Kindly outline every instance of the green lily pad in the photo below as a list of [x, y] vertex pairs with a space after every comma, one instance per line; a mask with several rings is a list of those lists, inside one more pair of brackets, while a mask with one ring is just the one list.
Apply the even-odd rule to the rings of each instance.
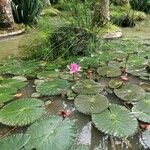
[[15, 134], [7, 137], [3, 139], [0, 139], [0, 145], [1, 145], [0, 149], [3, 150], [13, 150], [11, 149], [16, 150], [20, 150], [26, 145], [30, 138], [30, 136], [26, 134], [27, 135], [23, 135], [22, 133], [20, 134]]
[[0, 93], [0, 106], [3, 102], [4, 103], [13, 99], [15, 96], [10, 94], [11, 93]]
[[123, 83], [123, 81], [114, 79], [112, 79], [111, 81], [110, 79], [109, 86], [109, 87], [115, 89], [120, 87]]
[[126, 137], [128, 137], [132, 135], [136, 132], [138, 125], [137, 119], [131, 114], [131, 112], [124, 107], [115, 104], [111, 104], [113, 105], [110, 105], [109, 109], [106, 110], [98, 114], [92, 114], [92, 119], [96, 127], [101, 131], [107, 134], [113, 135], [113, 136], [121, 138]]
[[130, 74], [134, 76], [143, 77], [141, 78], [146, 78], [146, 81], [148, 79], [149, 80], [150, 79], [150, 75], [144, 67], [140, 68], [142, 67], [128, 66], [126, 71]]
[[125, 101], [130, 102], [142, 100], [145, 96], [145, 91], [140, 87], [136, 85], [128, 83], [125, 84], [121, 87], [117, 89], [114, 89], [114, 94], [115, 92], [116, 96]]
[[76, 96], [76, 93], [75, 93], [70, 89], [66, 91], [68, 92], [66, 93], [68, 101], [69, 100], [74, 100]]
[[74, 146], [70, 149], [73, 150], [89, 150], [89, 146], [85, 145], [77, 145], [79, 146]]
[[51, 79], [59, 77], [59, 72], [55, 71], [45, 71], [38, 73], [37, 76], [39, 79]]
[[83, 57], [80, 61], [79, 63], [81, 67], [86, 69], [91, 68], [95, 68], [99, 66], [99, 62], [97, 58], [93, 57]]
[[150, 123], [150, 113], [146, 113], [141, 110], [140, 110], [135, 107], [133, 107], [132, 110], [133, 113], [137, 119], [141, 121], [146, 123]]
[[127, 57], [127, 53], [123, 51], [112, 51], [114, 52], [110, 52], [109, 55], [114, 59], [122, 60]]
[[38, 62], [34, 60], [28, 61], [20, 61], [15, 60], [7, 62], [0, 68], [1, 69], [3, 70], [1, 72], [4, 74], [8, 74], [19, 75], [23, 75], [21, 76], [26, 75], [30, 75], [34, 73], [35, 73], [35, 72], [38, 68], [39, 67]]
[[68, 119], [63, 120], [61, 117], [51, 115], [44, 118], [42, 118], [29, 127], [26, 134], [30, 136], [30, 138], [29, 142], [25, 145], [25, 149], [29, 149], [29, 150], [33, 149], [42, 150], [69, 150], [74, 140], [76, 132], [74, 122]]
[[74, 77], [73, 79], [73, 74], [71, 74], [68, 72], [61, 72], [60, 74], [60, 78], [66, 80], [71, 81], [78, 80], [81, 76], [79, 73], [75, 74], [74, 73]]
[[116, 77], [121, 75], [121, 72], [119, 68], [112, 66], [104, 66], [102, 67], [101, 67], [97, 69], [97, 73], [102, 76], [111, 77]]
[[149, 130], [145, 130], [142, 134], [142, 137], [141, 137], [144, 143], [147, 148], [150, 148], [150, 129], [147, 129]]
[[131, 65], [135, 67], [143, 67], [146, 63], [147, 65], [147, 60], [143, 57], [141, 57], [137, 55], [130, 55], [129, 58], [128, 63], [127, 61], [127, 66], [131, 66]]
[[68, 81], [60, 79], [55, 79], [55, 80], [43, 82], [43, 83], [38, 84], [36, 88], [37, 92], [41, 93], [39, 94], [50, 96], [57, 95], [61, 94], [61, 93], [66, 91], [70, 86], [70, 83]]
[[28, 82], [23, 82], [19, 80], [13, 79], [4, 79], [0, 80], [0, 93], [5, 93], [3, 92], [9, 93], [13, 93], [18, 92], [16, 91], [22, 88], [27, 85]]
[[85, 80], [80, 81], [73, 86], [72, 89], [75, 93], [89, 95], [100, 93], [103, 89], [104, 88], [101, 84], [96, 82], [92, 80], [85, 79]]
[[81, 113], [88, 114], [99, 113], [103, 111], [109, 107], [109, 102], [107, 98], [103, 95], [98, 94], [96, 95], [79, 95], [76, 97], [74, 102], [75, 106], [79, 112], [83, 112]]
[[44, 110], [44, 103], [40, 100], [33, 98], [24, 98], [19, 100], [13, 101], [4, 106], [1, 110], [0, 108], [0, 122], [7, 125], [12, 126], [22, 126], [27, 125], [32, 123], [41, 117], [45, 111]]
[[55, 71], [53, 70], [60, 68], [62, 66], [58, 65], [49, 63], [47, 63], [45, 67], [45, 70], [51, 71]]
[[150, 114], [150, 94], [147, 93], [144, 99], [140, 101], [138, 101], [138, 102], [133, 105], [136, 106], [137, 109], [149, 114]]

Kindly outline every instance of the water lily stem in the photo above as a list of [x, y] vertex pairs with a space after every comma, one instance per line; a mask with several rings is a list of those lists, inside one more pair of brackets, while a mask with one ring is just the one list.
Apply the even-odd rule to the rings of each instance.
[[75, 82], [75, 73], [73, 73], [73, 79]]
[[112, 150], [116, 150], [115, 142], [113, 137], [111, 136], [110, 135], [111, 146]]

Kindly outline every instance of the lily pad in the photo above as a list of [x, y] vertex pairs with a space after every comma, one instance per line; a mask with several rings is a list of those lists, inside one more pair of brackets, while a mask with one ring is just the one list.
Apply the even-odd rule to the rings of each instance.
[[15, 96], [10, 94], [11, 93], [0, 93], [0, 104], [4, 103], [13, 99]]
[[32, 123], [41, 117], [45, 111], [44, 110], [44, 103], [40, 100], [33, 98], [23, 98], [25, 99], [21, 99], [11, 102], [3, 107], [0, 111], [0, 122], [7, 125], [12, 126], [22, 126], [27, 125]]
[[79, 63], [81, 67], [86, 69], [91, 68], [95, 68], [99, 66], [99, 62], [97, 58], [93, 57], [83, 57], [80, 61]]
[[75, 99], [75, 106], [79, 112], [81, 112], [85, 114], [88, 114], [99, 113], [103, 111], [109, 107], [109, 103], [108, 99], [104, 96], [99, 94], [95, 95], [78, 95]]
[[70, 89], [66, 91], [68, 92], [66, 93], [68, 101], [69, 100], [74, 100], [76, 96], [76, 93], [75, 93]]
[[109, 86], [109, 87], [115, 89], [120, 87], [123, 83], [123, 81], [114, 79], [112, 79], [111, 81], [110, 79]]
[[117, 96], [118, 97], [123, 100], [128, 102], [132, 102], [142, 100], [145, 96], [145, 91], [140, 87], [136, 85], [128, 83], [125, 84], [121, 87], [117, 89], [114, 89], [114, 92]]
[[115, 104], [111, 104], [113, 105], [110, 105], [109, 109], [106, 110], [98, 114], [92, 114], [92, 119], [96, 127], [101, 131], [107, 134], [113, 135], [113, 136], [121, 138], [126, 137], [128, 137], [134, 134], [137, 129], [138, 125], [137, 119], [131, 114], [131, 112], [124, 107]]
[[112, 66], [104, 66], [102, 67], [101, 67], [97, 69], [97, 73], [102, 76], [111, 77], [116, 77], [121, 75], [121, 72], [119, 68]]
[[150, 114], [150, 94], [148, 93], [147, 93], [144, 99], [140, 101], [138, 101], [138, 102], [133, 105], [136, 106], [137, 109], [149, 114]]
[[68, 81], [59, 79], [55, 79], [55, 80], [43, 82], [43, 83], [38, 84], [36, 88], [37, 92], [41, 93], [39, 94], [50, 96], [57, 95], [61, 94], [61, 93], [66, 91], [70, 86], [70, 83]]
[[0, 80], [0, 93], [5, 93], [3, 92], [12, 93], [18, 92], [16, 91], [22, 88], [27, 85], [28, 82], [23, 82], [19, 80], [13, 79], [4, 79]]
[[70, 149], [72, 150], [89, 150], [89, 147], [86, 145], [77, 145], [79, 146], [75, 146]]
[[0, 71], [4, 74], [8, 74], [19, 75], [30, 75], [34, 73], [36, 73], [34, 72], [38, 69], [39, 65], [38, 67], [38, 62], [34, 60], [28, 61], [22, 61], [12, 60], [14, 61], [9, 61], [7, 62], [1, 67], [2, 71]]
[[133, 113], [137, 119], [141, 121], [146, 123], [150, 123], [150, 113], [146, 113], [141, 110], [140, 110], [135, 107], [133, 107], [132, 110]]
[[51, 79], [59, 77], [59, 72], [55, 71], [45, 71], [38, 73], [37, 77], [40, 79]]
[[150, 149], [150, 128], [149, 130], [145, 130], [143, 133], [141, 139], [142, 137], [142, 140], [148, 149], [149, 147]]
[[137, 76], [142, 78], [146, 78], [146, 80], [149, 80], [150, 79], [150, 75], [144, 67], [140, 68], [142, 67], [137, 67], [130, 65], [132, 66], [128, 66], [126, 71], [130, 74], [134, 75], [132, 76]]
[[30, 136], [26, 134], [27, 135], [23, 135], [22, 133], [20, 134], [15, 134], [7, 137], [3, 139], [0, 139], [0, 147], [1, 145], [0, 149], [3, 150], [13, 150], [11, 149], [16, 150], [20, 150], [26, 145], [30, 138]]
[[69, 73], [70, 72], [61, 72], [60, 74], [60, 78], [66, 80], [71, 81], [78, 80], [81, 76], [79, 73], [75, 74], [74, 73], [74, 77], [73, 79], [73, 75]]
[[71, 146], [74, 140], [76, 131], [74, 125], [73, 121], [71, 121], [68, 119], [63, 120], [61, 117], [51, 115], [53, 116], [48, 116], [44, 118], [42, 118], [29, 127], [26, 134], [27, 134], [31, 137], [29, 141], [25, 147], [25, 149], [30, 149], [47, 150], [68, 150]]
[[86, 79], [81, 81], [80, 81], [72, 87], [72, 89], [75, 93], [89, 95], [100, 93], [103, 89], [104, 88], [101, 84], [96, 82], [92, 80], [88, 80]]

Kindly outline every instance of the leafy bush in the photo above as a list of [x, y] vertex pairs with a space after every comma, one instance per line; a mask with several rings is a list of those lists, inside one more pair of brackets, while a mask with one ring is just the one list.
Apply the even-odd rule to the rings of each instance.
[[143, 11], [147, 13], [150, 13], [150, 0], [130, 0], [130, 2], [132, 9], [138, 10], [139, 11]]
[[53, 59], [51, 53], [51, 43], [48, 42], [48, 36], [55, 31], [57, 27], [58, 28], [64, 24], [64, 21], [59, 17], [54, 18], [44, 17], [39, 19], [37, 24], [34, 29], [28, 29], [26, 34], [23, 37], [20, 43], [19, 47], [21, 55], [27, 59], [31, 59], [44, 60]]
[[39, 16], [40, 13], [42, 8], [42, 1], [38, 0], [12, 0], [12, 10], [14, 18], [17, 23], [32, 24], [36, 22], [37, 16]]
[[146, 17], [145, 13], [137, 11], [133, 11], [130, 7], [126, 6], [128, 7], [123, 7], [111, 5], [110, 10], [111, 10], [110, 13], [112, 22], [117, 25], [124, 27], [131, 27], [135, 26], [136, 22], [136, 21], [140, 21], [145, 19]]

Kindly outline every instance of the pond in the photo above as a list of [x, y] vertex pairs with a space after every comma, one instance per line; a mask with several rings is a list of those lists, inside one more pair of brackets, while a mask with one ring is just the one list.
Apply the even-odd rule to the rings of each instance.
[[3, 58], [4, 59], [10, 56], [14, 56], [14, 57], [18, 56], [18, 48], [20, 40], [22, 37], [23, 36], [18, 36], [14, 37], [5, 39], [0, 39], [0, 62]]
[[[0, 90], [4, 91], [3, 90], [3, 86], [9, 90], [13, 90], [10, 94], [18, 93], [11, 99], [19, 102], [19, 98], [28, 98], [32, 97], [41, 99], [44, 104], [44, 108], [47, 114], [59, 115], [60, 111], [67, 110], [72, 111], [68, 118], [71, 120], [73, 120], [76, 126], [78, 134], [74, 140], [78, 144], [82, 144], [89, 145], [90, 150], [94, 150], [95, 146], [99, 146], [98, 150], [143, 150], [149, 147], [142, 143], [141, 133], [141, 129], [139, 129], [137, 133], [129, 138], [124, 140], [107, 135], [97, 129], [92, 121], [91, 116], [80, 112], [76, 108], [79, 105], [74, 106], [74, 100], [67, 100], [67, 95], [62, 95], [65, 93], [57, 93], [57, 89], [59, 92], [59, 88], [57, 85], [61, 86], [65, 89], [68, 85], [68, 81], [71, 86], [76, 86], [76, 81], [69, 80], [71, 75], [66, 74], [66, 72], [70, 72], [66, 69], [67, 64], [63, 65], [64, 70], [60, 69], [59, 75], [54, 70], [58, 68], [52, 64], [43, 64], [35, 62], [21, 62], [9, 60], [5, 65], [1, 63], [0, 69], [0, 73], [3, 77], [3, 79], [0, 78]], [[149, 83], [150, 78], [148, 73], [145, 69], [141, 64], [142, 60], [138, 56], [133, 54], [133, 58], [129, 60], [129, 65], [136, 63], [144, 70], [135, 70], [135, 68], [128, 68], [129, 73], [128, 77], [122, 77], [124, 81], [120, 83], [120, 72], [118, 71], [121, 62], [117, 60], [116, 62], [112, 61], [112, 57], [109, 61], [109, 65], [113, 68], [105, 67], [101, 66], [100, 68], [94, 66], [92, 81], [94, 81], [94, 85], [99, 87], [99, 83], [102, 85], [103, 89], [97, 93], [100, 93], [109, 99], [109, 103], [113, 104], [117, 104], [131, 109], [132, 105], [134, 106], [134, 102], [129, 103], [121, 100], [122, 98], [117, 93], [117, 89], [114, 95], [113, 87], [107, 88], [110, 83], [111, 79], [119, 80], [119, 84], [118, 81], [116, 85], [120, 87], [127, 82], [130, 86], [126, 89], [129, 96], [139, 98], [143, 94], [141, 83]], [[150, 41], [150, 30], [149, 17], [144, 23], [140, 23], [137, 27], [133, 28], [127, 28], [123, 29], [123, 34], [127, 37], [140, 40], [144, 44], [148, 46], [148, 42]], [[19, 36], [14, 38], [3, 40], [0, 41], [0, 60], [2, 60], [8, 56], [18, 56], [18, 46], [22, 37], [23, 36]], [[3, 121], [1, 121], [8, 125], [10, 124], [15, 127], [12, 127], [0, 124], [0, 137], [4, 137], [13, 133], [27, 132], [26, 131], [29, 126], [28, 122], [25, 127], [18, 127], [9, 121], [10, 118]], [[118, 52], [118, 59], [127, 59], [126, 52], [120, 52], [120, 56]], [[80, 79], [87, 79], [88, 77], [83, 73], [87, 72], [82, 71]], [[43, 94], [50, 88], [49, 92], [53, 92], [53, 89], [56, 89], [55, 94], [51, 93], [48, 95]], [[93, 88], [93, 83], [83, 87], [89, 88], [92, 92]], [[83, 89], [82, 85], [78, 90], [73, 90], [76, 94], [81, 92]], [[53, 83], [51, 81], [53, 78], [60, 81], [59, 85], [57, 82]], [[137, 86], [133, 92], [132, 89], [132, 85], [138, 85], [138, 89]], [[139, 86], [142, 93], [136, 93], [136, 89], [139, 90]], [[143, 58], [148, 55], [146, 52], [143, 52]], [[22, 108], [19, 113], [22, 113], [26, 108]], [[61, 84], [60, 77], [63, 80], [64, 84]], [[124, 122], [124, 124], [128, 124], [130, 127], [130, 122]], [[79, 62], [82, 66], [84, 62], [80, 61]], [[19, 87], [14, 90], [13, 86]], [[18, 123], [21, 118], [15, 121]], [[105, 71], [106, 68], [110, 71], [106, 72]], [[48, 85], [45, 84], [45, 81], [48, 82]], [[46, 136], [47, 139], [51, 134]], [[6, 104], [10, 101], [6, 100]], [[0, 107], [5, 108], [5, 105], [4, 107], [0, 105]], [[44, 95], [37, 95], [41, 93]], [[128, 126], [126, 126], [128, 133]], [[23, 83], [27, 81], [29, 83]], [[101, 120], [102, 123], [105, 120]], [[113, 66], [115, 65], [118, 69]], [[65, 72], [63, 75], [63, 70]], [[88, 58], [89, 60], [92, 58]], [[41, 89], [42, 83], [43, 85]], [[123, 113], [123, 109], [121, 114]], [[22, 123], [20, 120], [20, 124]], [[139, 124], [141, 123], [139, 120]]]

